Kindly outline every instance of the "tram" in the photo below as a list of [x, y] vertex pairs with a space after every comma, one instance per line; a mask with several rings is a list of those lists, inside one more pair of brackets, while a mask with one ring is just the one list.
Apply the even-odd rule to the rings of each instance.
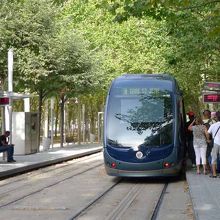
[[107, 96], [105, 109], [104, 122], [104, 158], [105, 168], [108, 175], [126, 177], [146, 177], [169, 176], [175, 176], [179, 174], [181, 170], [183, 161], [185, 154], [185, 115], [183, 102], [183, 98], [176, 80], [171, 76], [167, 74], [125, 74], [113, 80]]

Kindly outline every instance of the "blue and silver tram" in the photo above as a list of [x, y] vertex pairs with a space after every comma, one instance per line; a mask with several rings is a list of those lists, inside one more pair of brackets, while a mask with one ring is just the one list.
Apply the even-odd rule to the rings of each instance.
[[176, 81], [172, 76], [164, 74], [126, 74], [115, 79], [112, 83], [107, 97], [104, 122], [104, 159], [106, 171], [108, 175], [130, 177], [163, 176], [173, 176], [178, 175], [182, 167], [185, 151], [185, 117], [182, 96]]

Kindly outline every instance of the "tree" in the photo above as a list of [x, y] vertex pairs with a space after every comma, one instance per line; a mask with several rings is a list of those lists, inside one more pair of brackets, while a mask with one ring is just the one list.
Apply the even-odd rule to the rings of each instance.
[[93, 70], [95, 70], [95, 64], [93, 64], [92, 56], [88, 49], [88, 45], [78, 36], [71, 30], [63, 32], [62, 29], [58, 36], [52, 40], [50, 49], [51, 47], [49, 58], [51, 61], [51, 66], [49, 78], [53, 84], [54, 90], [58, 94], [60, 98], [61, 112], [61, 146], [63, 146], [64, 136], [63, 137], [64, 132], [63, 128], [64, 122], [64, 105], [68, 98], [73, 97], [80, 93], [88, 91], [88, 90], [95, 87], [97, 80], [96, 81], [97, 73]]
[[[169, 46], [169, 37], [166, 36], [166, 30], [164, 27], [164, 20], [156, 21], [153, 19], [138, 19], [134, 17], [129, 18], [127, 21], [120, 23], [114, 21], [114, 15], [98, 6], [100, 1], [96, 0], [91, 1], [85, 1], [83, 5], [80, 1], [70, 1], [63, 10], [63, 18], [67, 24], [83, 35], [90, 43], [91, 49], [96, 51], [97, 57], [100, 58], [104, 73], [106, 78], [104, 83], [107, 87], [111, 80], [122, 73], [138, 73], [142, 72], [149, 73], [162, 71], [164, 68], [164, 61], [163, 54]], [[164, 44], [164, 38], [166, 41]]]
[[220, 19], [219, 13], [220, 1], [210, 0], [211, 1], [201, 0], [188, 1], [190, 0], [179, 1], [167, 0], [169, 1], [157, 0], [148, 1], [140, 0], [117, 0], [113, 1], [103, 0], [97, 5], [105, 11], [111, 12], [114, 17], [114, 20], [120, 23], [126, 22], [134, 17], [139, 18], [137, 19], [152, 18], [158, 21], [164, 20], [164, 25], [170, 40], [169, 49], [161, 55], [167, 62], [167, 66], [166, 70], [175, 76], [180, 83], [182, 88], [185, 92], [188, 107], [196, 102], [198, 107], [200, 93], [205, 80], [212, 81], [220, 81], [218, 72], [220, 68], [219, 63]]
[[[93, 54], [88, 51], [88, 47], [81, 37], [75, 33], [71, 28], [67, 30], [59, 20], [58, 13], [60, 8], [53, 4], [53, 1], [41, 0], [42, 1], [32, 0], [18, 1], [20, 2], [10, 1], [4, 1], [0, 8], [1, 13], [0, 21], [1, 19], [0, 29], [3, 33], [0, 39], [2, 51], [7, 51], [8, 47], [13, 47], [15, 52], [15, 65], [14, 75], [15, 89], [22, 92], [28, 89], [29, 92], [38, 94], [39, 98], [39, 111], [41, 120], [42, 105], [45, 98], [55, 95], [59, 95], [63, 99], [63, 91], [65, 91], [65, 95], [70, 96], [87, 88], [88, 89], [95, 86], [94, 79], [98, 72], [93, 58]], [[5, 57], [0, 64], [4, 70], [7, 63]], [[6, 76], [6, 72], [2, 71], [1, 74], [3, 81]]]

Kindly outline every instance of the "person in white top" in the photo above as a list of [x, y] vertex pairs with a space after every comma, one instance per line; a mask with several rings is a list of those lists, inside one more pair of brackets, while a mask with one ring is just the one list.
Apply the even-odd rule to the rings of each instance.
[[214, 145], [211, 152], [212, 160], [212, 175], [210, 177], [216, 178], [217, 176], [216, 171], [217, 163], [217, 159], [218, 155], [220, 152], [220, 111], [217, 111], [216, 114], [217, 122], [211, 125], [209, 129], [208, 130], [208, 134], [212, 135], [212, 137], [214, 141]]
[[[207, 129], [208, 130], [211, 125], [215, 123], [216, 123], [216, 121], [212, 115], [211, 111], [207, 109], [203, 111], [203, 123], [206, 127]], [[213, 146], [213, 139], [209, 140], [207, 140], [207, 145], [206, 158], [208, 162], [207, 165], [207, 167], [210, 171], [211, 169], [211, 153]]]
[[196, 158], [197, 174], [200, 174], [200, 164], [202, 160], [203, 169], [203, 173], [206, 174], [206, 152], [207, 148], [206, 139], [208, 138], [207, 133], [207, 129], [205, 125], [203, 125], [203, 122], [201, 117], [196, 117], [193, 122], [189, 125], [188, 130], [192, 131], [193, 133], [193, 144]]

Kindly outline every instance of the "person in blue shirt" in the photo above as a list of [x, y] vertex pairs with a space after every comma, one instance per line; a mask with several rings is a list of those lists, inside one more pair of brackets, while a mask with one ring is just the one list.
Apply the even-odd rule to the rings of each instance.
[[0, 152], [7, 152], [7, 162], [16, 162], [13, 157], [14, 153], [14, 145], [12, 144], [8, 144], [8, 137], [10, 136], [10, 132], [9, 131], [5, 131], [5, 133], [4, 134], [0, 136]]

